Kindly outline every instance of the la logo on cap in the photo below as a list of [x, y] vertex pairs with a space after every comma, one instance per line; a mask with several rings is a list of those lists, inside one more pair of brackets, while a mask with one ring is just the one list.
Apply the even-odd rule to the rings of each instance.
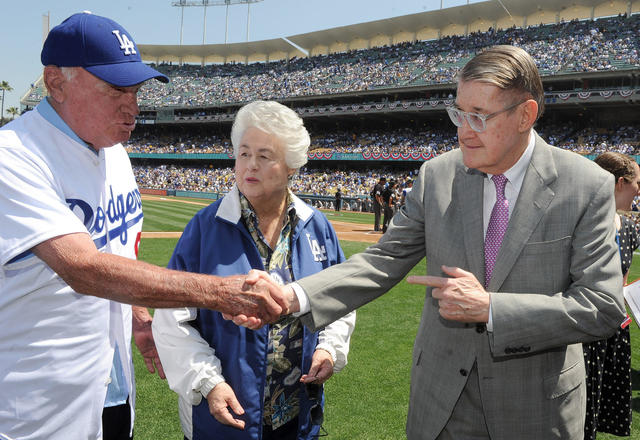
[[168, 82], [168, 77], [149, 66], [143, 63], [134, 41], [128, 32], [120, 25], [111, 19], [88, 13], [77, 13], [69, 17], [50, 31], [44, 44], [41, 55], [42, 64], [46, 66], [51, 65], [61, 67], [81, 67], [98, 78], [112, 85], [120, 87], [127, 87], [142, 83], [150, 79], [155, 78], [162, 82]]
[[113, 30], [112, 32], [117, 38], [120, 45], [120, 49], [122, 49], [124, 54], [127, 55], [136, 54], [135, 47], [134, 43], [130, 40], [126, 34], [120, 34], [120, 30]]

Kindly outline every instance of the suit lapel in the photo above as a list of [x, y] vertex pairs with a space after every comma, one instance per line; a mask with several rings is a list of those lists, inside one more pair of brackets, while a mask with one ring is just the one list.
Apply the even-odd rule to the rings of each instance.
[[482, 215], [483, 209], [483, 186], [484, 174], [476, 170], [463, 167], [459, 167], [458, 169], [454, 187], [454, 200], [461, 200], [462, 202], [459, 208], [459, 214], [462, 218], [464, 247], [466, 251], [466, 258], [469, 265], [468, 270], [475, 274], [481, 282], [484, 282], [484, 252], [476, 252], [473, 250], [484, 249], [483, 219]]
[[525, 175], [519, 195], [508, 225], [496, 262], [490, 283], [488, 287], [488, 291], [498, 291], [511, 270], [538, 223], [545, 213], [555, 194], [550, 185], [557, 177], [557, 172], [549, 146], [536, 134], [536, 142], [533, 154]]

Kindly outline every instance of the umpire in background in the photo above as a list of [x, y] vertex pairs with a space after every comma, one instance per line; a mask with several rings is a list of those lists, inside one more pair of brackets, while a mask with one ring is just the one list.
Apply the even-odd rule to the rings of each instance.
[[386, 181], [386, 177], [380, 177], [379, 181], [375, 185], [371, 193], [373, 205], [374, 217], [374, 231], [380, 231], [380, 223], [382, 211], [383, 203], [382, 194], [385, 187]]
[[[132, 321], [130, 305], [157, 307], [189, 306], [216, 309], [226, 313], [247, 313], [274, 320], [282, 308], [272, 299], [263, 283], [260, 289], [248, 288], [245, 276], [218, 277], [172, 271], [135, 260], [140, 239], [142, 220], [142, 202], [123, 143], [128, 140], [138, 115], [137, 94], [143, 82], [153, 78], [167, 83], [168, 78], [143, 63], [131, 35], [114, 21], [87, 13], [75, 14], [51, 30], [41, 53], [48, 96], [34, 109], [0, 129], [0, 323], [0, 433], [20, 440], [102, 439], [102, 413], [114, 363], [119, 363], [114, 376], [122, 381], [118, 386], [134, 408], [134, 389], [130, 346]], [[147, 315], [144, 355], [152, 370], [156, 358]], [[125, 428], [125, 438], [131, 437], [133, 416]]]

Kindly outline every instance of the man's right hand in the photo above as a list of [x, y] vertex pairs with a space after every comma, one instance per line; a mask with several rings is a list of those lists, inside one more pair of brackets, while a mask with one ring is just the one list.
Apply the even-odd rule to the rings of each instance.
[[223, 278], [219, 287], [221, 293], [217, 300], [212, 308], [221, 312], [226, 316], [243, 316], [251, 325], [259, 327], [267, 323], [277, 321], [286, 310], [286, 304], [280, 286], [265, 272], [251, 270], [247, 276], [231, 276]]
[[[283, 286], [278, 285], [270, 276], [266, 271], [251, 270], [245, 280], [246, 283], [257, 286], [267, 284], [269, 287], [269, 291], [282, 310], [281, 314], [286, 315], [300, 311], [300, 307], [297, 296], [290, 284]], [[223, 313], [223, 317], [228, 320], [232, 320], [237, 325], [246, 327], [255, 330], [270, 322], [275, 322], [280, 316], [273, 320], [264, 321], [255, 316], [250, 316], [244, 313], [238, 314]]]
[[98, 251], [89, 234], [85, 233], [72, 233], [51, 238], [32, 248], [33, 253], [50, 267], [75, 291], [127, 304], [156, 308], [199, 307], [213, 309], [232, 316], [246, 315], [262, 322], [275, 322], [286, 308], [278, 285], [264, 272], [252, 271], [248, 275], [238, 275], [223, 277], [162, 268], [148, 263]]

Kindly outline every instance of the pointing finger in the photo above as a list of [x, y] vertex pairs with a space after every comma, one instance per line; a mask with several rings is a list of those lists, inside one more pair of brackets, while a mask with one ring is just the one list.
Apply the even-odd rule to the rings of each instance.
[[448, 278], [431, 276], [409, 276], [406, 281], [411, 284], [418, 284], [433, 287], [444, 287], [447, 283]]

